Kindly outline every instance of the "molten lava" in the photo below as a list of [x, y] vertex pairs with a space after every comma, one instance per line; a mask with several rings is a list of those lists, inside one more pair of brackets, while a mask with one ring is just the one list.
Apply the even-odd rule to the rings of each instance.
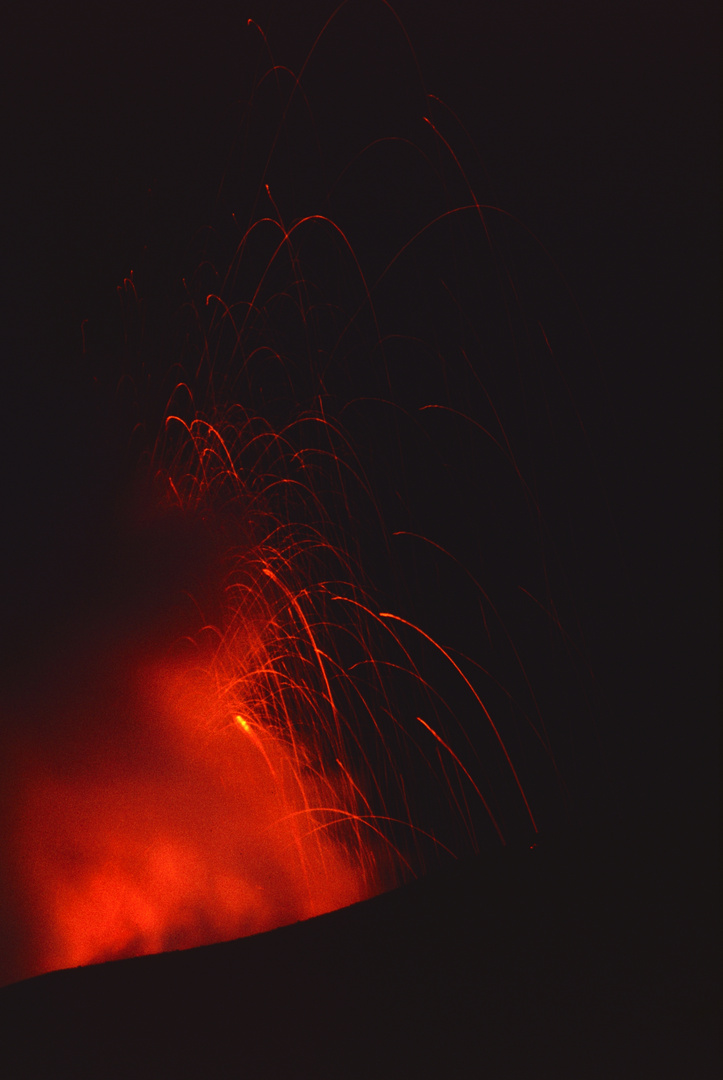
[[[34, 950], [27, 974], [224, 940], [277, 927], [349, 904], [368, 896], [374, 887], [325, 828], [329, 795], [304, 761], [302, 751], [237, 714], [224, 712], [225, 701], [210, 673], [187, 662], [117, 663], [114, 672], [75, 716], [58, 716], [55, 736], [51, 733], [41, 749], [26, 756], [24, 788], [18, 811], [17, 850], [22, 853], [23, 893], [33, 914]], [[126, 685], [119, 691], [119, 667]]]

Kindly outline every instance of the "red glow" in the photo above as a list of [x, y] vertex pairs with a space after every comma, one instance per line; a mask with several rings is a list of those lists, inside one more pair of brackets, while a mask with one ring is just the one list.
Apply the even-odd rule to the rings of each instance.
[[[89, 716], [57, 717], [64, 731], [86, 732], [82, 751], [62, 755], [51, 732], [45, 748], [28, 760], [16, 839], [22, 855], [24, 885], [35, 928], [35, 953], [28, 974], [116, 958], [198, 945], [266, 930], [343, 906], [369, 895], [373, 885], [321, 825], [329, 815], [313, 811], [329, 799], [302, 760], [302, 751], [228, 713], [211, 673], [187, 663], [158, 662], [129, 665], [123, 702], [115, 698], [110, 681], [88, 703]], [[132, 715], [123, 709], [132, 700]]]

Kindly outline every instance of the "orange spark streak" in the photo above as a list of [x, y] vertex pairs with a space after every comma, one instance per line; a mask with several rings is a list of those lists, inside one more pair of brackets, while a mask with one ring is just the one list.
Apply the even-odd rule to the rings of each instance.
[[428, 723], [418, 716], [417, 719], [439, 742], [448, 752], [462, 770], [469, 780], [483, 804], [494, 826], [500, 840], [504, 847], [506, 842], [499, 826], [489, 806], [477, 784], [458, 756], [449, 745]]
[[523, 788], [509, 754], [498, 730], [490, 714], [475, 688], [459, 666], [447, 652], [429, 635], [410, 621], [390, 613], [380, 612], [379, 617], [383, 619], [390, 619], [400, 622], [414, 630], [427, 640], [445, 657], [458, 673], [470, 690], [481, 708], [492, 729], [503, 752], [525, 805], [530, 820], [536, 833], [539, 831]]

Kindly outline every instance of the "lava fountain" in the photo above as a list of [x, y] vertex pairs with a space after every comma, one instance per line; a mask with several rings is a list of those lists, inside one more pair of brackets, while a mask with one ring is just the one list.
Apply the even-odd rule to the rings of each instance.
[[[67, 967], [235, 938], [327, 912], [390, 888], [434, 861], [511, 839], [533, 842], [546, 808], [565, 800], [547, 721], [544, 646], [530, 662], [514, 623], [543, 626], [557, 660], [570, 641], [558, 599], [554, 549], [541, 507], [545, 468], [536, 439], [561, 384], [548, 333], [526, 306], [523, 283], [514, 276], [512, 234], [541, 256], [518, 222], [478, 196], [464, 130], [439, 100], [424, 93], [406, 35], [388, 4], [376, 12], [398, 44], [398, 60], [379, 120], [371, 103], [343, 140], [326, 149], [318, 133], [336, 122], [337, 86], [313, 101], [314, 61], [351, 7], [345, 3], [323, 30], [297, 74], [270, 60], [258, 79], [225, 176], [217, 213], [227, 225], [207, 238], [183, 287], [170, 362], [140, 327], [141, 274], [122, 286], [127, 344], [121, 372], [105, 372], [106, 409], [125, 411], [134, 466], [115, 503], [92, 604], [54, 657], [40, 690], [14, 705], [4, 746], [11, 825], [5, 858], [13, 885], [17, 954], [4, 981]], [[502, 610], [511, 563], [522, 568], [512, 590], [522, 614]], [[363, 90], [352, 84], [349, 100], [363, 102]]]

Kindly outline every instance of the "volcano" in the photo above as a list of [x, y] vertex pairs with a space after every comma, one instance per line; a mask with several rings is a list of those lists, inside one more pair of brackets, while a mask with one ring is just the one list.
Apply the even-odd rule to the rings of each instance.
[[336, 912], [264, 934], [227, 943], [46, 974], [0, 990], [3, 1070], [11, 1077], [202, 1078], [375, 1078], [475, 1076], [515, 1080], [530, 1077], [707, 1078], [717, 1076], [716, 960], [711, 948], [717, 914], [700, 899], [713, 894], [696, 861], [646, 839], [593, 843], [588, 836], [584, 844], [570, 841], [461, 861], [446, 871]]

